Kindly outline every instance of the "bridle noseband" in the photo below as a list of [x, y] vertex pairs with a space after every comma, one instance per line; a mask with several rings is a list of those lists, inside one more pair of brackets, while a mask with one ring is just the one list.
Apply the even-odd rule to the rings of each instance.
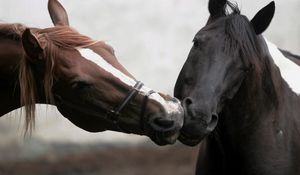
[[[106, 119], [113, 122], [121, 132], [127, 132], [127, 130], [121, 127], [118, 122], [121, 115], [122, 110], [134, 99], [144, 85], [142, 82], [138, 81], [137, 81], [135, 85], [134, 84], [133, 89], [131, 89], [120, 105], [117, 106], [111, 110], [108, 110], [105, 116], [105, 120]], [[145, 124], [144, 126], [145, 117], [145, 113], [149, 98], [150, 95], [156, 92], [152, 90], [149, 90], [145, 95], [141, 108], [140, 117], [141, 129], [144, 130]], [[63, 103], [64, 100], [59, 95], [55, 95], [56, 102]], [[103, 117], [99, 117], [102, 119], [103, 119]]]
[[[113, 123], [117, 125], [117, 126], [120, 130], [124, 131], [126, 129], [121, 128], [119, 124], [118, 124], [121, 113], [121, 112], [136, 96], [144, 85], [141, 81], [137, 81], [135, 85], [133, 87], [129, 92], [122, 102], [117, 106], [111, 110], [108, 111], [106, 115], [108, 119], [112, 121]], [[142, 104], [140, 116], [141, 118], [141, 126], [144, 127], [144, 120], [145, 112], [147, 105], [148, 100], [150, 95], [156, 92], [152, 90], [150, 90], [145, 96], [143, 101]]]

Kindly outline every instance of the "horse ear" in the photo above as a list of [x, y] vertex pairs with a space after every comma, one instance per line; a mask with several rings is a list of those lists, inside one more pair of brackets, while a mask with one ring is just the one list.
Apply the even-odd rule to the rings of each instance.
[[211, 17], [214, 18], [215, 18], [225, 15], [225, 8], [227, 1], [228, 0], [209, 0], [209, 4], [208, 6], [210, 14]]
[[48, 3], [48, 10], [53, 23], [56, 26], [69, 26], [69, 22], [67, 13], [63, 6], [56, 0], [49, 0]]
[[254, 29], [256, 34], [259, 35], [265, 31], [268, 27], [271, 22], [275, 12], [275, 2], [273, 1], [270, 3], [258, 12], [251, 21], [251, 23]]
[[25, 51], [25, 52], [29, 58], [34, 59], [42, 59], [43, 53], [45, 46], [42, 45], [37, 38], [31, 31], [31, 30], [27, 28], [22, 35], [22, 44]]

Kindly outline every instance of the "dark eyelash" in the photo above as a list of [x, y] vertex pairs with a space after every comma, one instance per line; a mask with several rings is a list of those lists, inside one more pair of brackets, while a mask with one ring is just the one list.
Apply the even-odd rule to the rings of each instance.
[[199, 47], [199, 45], [200, 45], [198, 40], [196, 39], [193, 40], [194, 46], [195, 47]]

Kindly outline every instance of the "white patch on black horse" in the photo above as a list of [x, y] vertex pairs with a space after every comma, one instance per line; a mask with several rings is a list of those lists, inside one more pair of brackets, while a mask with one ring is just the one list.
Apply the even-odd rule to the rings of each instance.
[[300, 83], [299, 79], [300, 73], [300, 67], [292, 61], [284, 56], [280, 51], [276, 45], [270, 42], [265, 38], [269, 51], [275, 63], [279, 69], [282, 77], [293, 91], [299, 95], [300, 93]]

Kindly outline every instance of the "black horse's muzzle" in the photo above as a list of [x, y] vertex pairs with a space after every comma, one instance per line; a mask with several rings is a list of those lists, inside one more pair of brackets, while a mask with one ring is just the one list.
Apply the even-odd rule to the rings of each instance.
[[201, 105], [198, 105], [194, 103], [192, 98], [188, 97], [183, 100], [183, 106], [185, 115], [184, 120], [184, 126], [182, 127], [181, 134], [180, 133], [179, 139], [182, 143], [187, 145], [190, 146], [194, 146], [201, 142], [201, 140], [215, 129], [218, 123], [219, 118], [217, 114], [218, 113], [201, 110], [202, 109], [208, 109], [206, 108], [201, 108]]

